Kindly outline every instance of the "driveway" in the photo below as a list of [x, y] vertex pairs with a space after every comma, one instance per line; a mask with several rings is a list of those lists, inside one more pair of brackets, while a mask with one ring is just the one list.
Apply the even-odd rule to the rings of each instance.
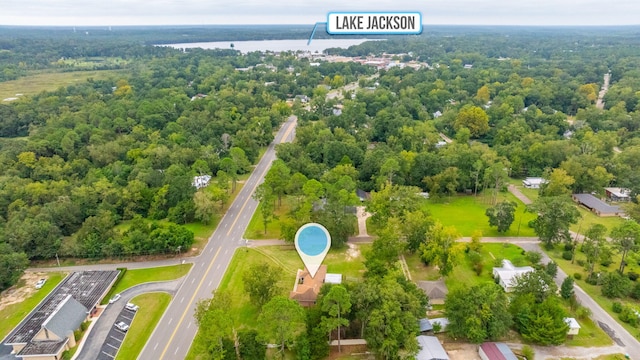
[[121, 292], [121, 298], [116, 302], [107, 306], [93, 327], [90, 333], [86, 335], [86, 340], [82, 348], [76, 356], [77, 360], [95, 360], [101, 352], [101, 350], [113, 329], [116, 322], [120, 316], [126, 304], [135, 296], [151, 292], [166, 292], [175, 295], [183, 280], [183, 278], [174, 281], [147, 283], [138, 285]]

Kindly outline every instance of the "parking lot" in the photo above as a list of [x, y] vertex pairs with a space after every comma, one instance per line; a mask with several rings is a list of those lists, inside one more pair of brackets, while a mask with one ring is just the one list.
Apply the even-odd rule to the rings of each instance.
[[[114, 359], [127, 333], [117, 328], [113, 324], [105, 340], [96, 359], [101, 360], [110, 360]], [[130, 327], [136, 312], [128, 309], [125, 306], [118, 316], [114, 324], [121, 322], [123, 322]]]

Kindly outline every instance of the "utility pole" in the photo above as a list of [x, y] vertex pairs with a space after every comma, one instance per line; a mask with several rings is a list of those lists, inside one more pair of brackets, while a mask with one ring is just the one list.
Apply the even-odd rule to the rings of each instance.
[[55, 255], [56, 256], [57, 266], [59, 267], [61, 266], [60, 263], [57, 252]]

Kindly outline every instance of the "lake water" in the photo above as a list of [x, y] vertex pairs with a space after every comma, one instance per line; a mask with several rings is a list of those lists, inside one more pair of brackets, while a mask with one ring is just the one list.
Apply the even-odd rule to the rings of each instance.
[[256, 51], [272, 51], [276, 52], [287, 51], [299, 51], [322, 52], [327, 49], [336, 47], [343, 48], [347, 48], [353, 45], [358, 45], [366, 41], [370, 41], [371, 39], [317, 39], [312, 40], [311, 44], [307, 45], [308, 39], [300, 39], [298, 40], [275, 40], [253, 41], [234, 41], [210, 42], [167, 44], [161, 46], [168, 46], [179, 49], [199, 48], [208, 49], [230, 49], [232, 42], [235, 50], [245, 53]]

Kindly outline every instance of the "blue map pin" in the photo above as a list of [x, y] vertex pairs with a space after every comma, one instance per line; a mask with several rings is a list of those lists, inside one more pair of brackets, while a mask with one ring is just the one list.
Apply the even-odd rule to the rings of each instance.
[[331, 244], [331, 238], [329, 233], [325, 227], [316, 223], [307, 223], [299, 228], [295, 236], [295, 247], [305, 266], [309, 272], [312, 278], [314, 277], [327, 254]]

